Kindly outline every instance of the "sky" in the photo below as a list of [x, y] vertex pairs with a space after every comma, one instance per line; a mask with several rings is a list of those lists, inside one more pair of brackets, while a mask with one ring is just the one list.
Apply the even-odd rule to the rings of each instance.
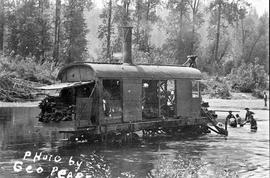
[[256, 9], [259, 16], [263, 15], [266, 11], [267, 12], [269, 13], [269, 0], [248, 0], [248, 2], [250, 2]]
[[[263, 15], [265, 11], [266, 12], [270, 13], [269, 12], [269, 0], [245, 0], [253, 5], [256, 9], [259, 16]], [[99, 9], [103, 8], [104, 1], [106, 2], [106, 0], [97, 0], [93, 0], [96, 8], [101, 8]], [[202, 1], [206, 2], [210, 0], [202, 0]]]

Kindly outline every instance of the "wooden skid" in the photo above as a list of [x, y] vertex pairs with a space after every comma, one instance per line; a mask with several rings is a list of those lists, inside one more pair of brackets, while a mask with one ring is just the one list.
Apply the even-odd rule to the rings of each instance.
[[203, 120], [201, 119], [195, 119], [191, 120], [183, 119], [172, 119], [162, 120], [158, 119], [160, 120], [142, 121], [140, 122], [120, 123], [104, 124], [99, 126], [95, 126], [83, 127], [76, 130], [61, 130], [61, 133], [71, 133], [76, 134], [80, 133], [95, 134], [103, 134], [114, 133], [129, 132], [133, 132], [143, 130], [153, 130], [161, 128], [179, 128], [183, 126], [188, 126], [203, 125], [205, 124]]

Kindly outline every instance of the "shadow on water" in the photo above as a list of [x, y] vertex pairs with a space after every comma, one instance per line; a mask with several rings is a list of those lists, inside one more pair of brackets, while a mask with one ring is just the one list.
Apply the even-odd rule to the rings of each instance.
[[[66, 175], [71, 174], [74, 176], [79, 173], [95, 177], [197, 177], [230, 177], [258, 175], [262, 177], [269, 174], [269, 164], [265, 158], [269, 156], [267, 142], [269, 145], [269, 135], [266, 134], [269, 130], [269, 121], [265, 119], [258, 122], [259, 128], [257, 133], [251, 133], [247, 127], [233, 129], [229, 127], [229, 136], [227, 137], [211, 134], [198, 137], [162, 137], [154, 139], [144, 139], [140, 144], [126, 145], [110, 145], [95, 143], [69, 143], [61, 140], [61, 135], [36, 126], [39, 109], [35, 107], [29, 108], [18, 108], [0, 108], [0, 177], [47, 177], [57, 168], [52, 177], [63, 170]], [[42, 167], [43, 173], [27, 173], [26, 169], [26, 165], [30, 165], [35, 169]], [[23, 161], [23, 169], [19, 172], [15, 172], [13, 166], [16, 161]], [[43, 154], [40, 160], [33, 161], [36, 154]], [[23, 159], [26, 153], [32, 153], [27, 159]], [[54, 158], [61, 158], [61, 162], [56, 162]], [[261, 118], [265, 118], [265, 114], [260, 114]], [[47, 160], [42, 158], [47, 156]]]

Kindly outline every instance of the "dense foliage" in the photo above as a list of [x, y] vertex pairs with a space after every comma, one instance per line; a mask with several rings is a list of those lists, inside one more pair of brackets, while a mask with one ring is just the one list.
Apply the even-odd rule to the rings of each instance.
[[[208, 1], [196, 0], [170, 0], [166, 1], [158, 0], [107, 0], [103, 2], [104, 7], [100, 10], [93, 11], [99, 19], [92, 19], [87, 12], [93, 9], [93, 0], [78, 1], [74, 0], [15, 0], [0, 0], [0, 47], [1, 63], [0, 67], [1, 73], [5, 72], [34, 81], [43, 80], [41, 81], [53, 80], [54, 74], [49, 75], [52, 68], [76, 61], [91, 60], [98, 62], [121, 62], [122, 40], [122, 26], [133, 26], [133, 62], [138, 63], [167, 64], [183, 64], [186, 60], [186, 55], [195, 54], [199, 56], [197, 60], [198, 68], [210, 76], [218, 76], [226, 81], [221, 81], [214, 79], [208, 82], [208, 88], [212, 88], [213, 95], [219, 95], [226, 98], [230, 97], [229, 90], [257, 93], [258, 96], [267, 87], [269, 68], [269, 16], [267, 12], [259, 16], [253, 6], [244, 0], [233, 1], [227, 0], [212, 0]], [[90, 32], [100, 44], [93, 43], [86, 37]], [[44, 73], [38, 75], [39, 68]], [[93, 50], [88, 53], [89, 45]], [[97, 22], [95, 23], [91, 25], [92, 20]]]
[[55, 82], [57, 73], [59, 71], [55, 64], [50, 62], [45, 61], [41, 64], [40, 62], [36, 62], [36, 60], [34, 57], [30, 58], [27, 57], [25, 58], [18, 56], [14, 57], [6, 57], [0, 58], [0, 100], [3, 101], [13, 102], [16, 101], [22, 101], [36, 99], [40, 92], [34, 88], [46, 84], [51, 84]]
[[237, 68], [233, 68], [231, 72], [228, 76], [229, 81], [231, 82], [231, 86], [233, 90], [235, 90], [243, 92], [252, 92], [256, 90], [262, 90], [267, 88], [267, 75], [265, 71], [263, 66], [257, 63], [253, 64], [252, 63], [248, 63], [248, 64], [243, 63]]
[[0, 77], [5, 76], [7, 76], [22, 79], [31, 81], [36, 82], [46, 83], [48, 84], [52, 83], [56, 80], [57, 74], [59, 70], [59, 67], [55, 67], [55, 64], [50, 62], [46, 62], [40, 63], [42, 62], [36, 62], [36, 60], [34, 57], [30, 58], [25, 58], [18, 56], [16, 57], [8, 57], [0, 58], [0, 69], [1, 69], [0, 73]]
[[206, 79], [202, 81], [201, 86], [202, 90], [202, 94], [209, 94], [209, 96], [213, 98], [230, 99], [232, 95], [231, 96], [230, 90], [230, 86], [227, 81], [226, 78], [222, 78], [215, 76], [216, 77], [211, 77], [206, 74], [204, 74], [204, 77], [202, 77]]
[[69, 0], [55, 0], [55, 2], [47, 0], [37, 1], [38, 0], [16, 1], [1, 1], [2, 5], [0, 23], [2, 27], [0, 29], [5, 38], [0, 38], [2, 45], [0, 51], [4, 51], [4, 54], [11, 57], [20, 56], [26, 59], [27, 58], [35, 59], [35, 62], [56, 62], [56, 64], [61, 64], [85, 60], [87, 56], [87, 41], [86, 39], [87, 29], [84, 17], [84, 10], [90, 8], [92, 4], [90, 0], [79, 1]]

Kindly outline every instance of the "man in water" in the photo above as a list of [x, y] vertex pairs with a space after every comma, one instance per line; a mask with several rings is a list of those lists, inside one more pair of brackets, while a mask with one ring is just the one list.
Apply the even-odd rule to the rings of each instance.
[[237, 122], [240, 126], [241, 128], [243, 126], [242, 119], [238, 114], [234, 115], [236, 116]]
[[232, 113], [232, 111], [229, 111], [229, 115], [226, 117], [225, 126], [226, 128], [227, 126], [228, 121], [229, 121], [229, 125], [232, 127], [237, 127], [237, 122], [235, 117]]
[[253, 116], [251, 115], [255, 113], [251, 111], [250, 112], [249, 108], [245, 108], [246, 112], [245, 120], [246, 122], [250, 122], [250, 117]]
[[251, 130], [257, 130], [257, 123], [252, 114], [251, 113], [250, 120]]

